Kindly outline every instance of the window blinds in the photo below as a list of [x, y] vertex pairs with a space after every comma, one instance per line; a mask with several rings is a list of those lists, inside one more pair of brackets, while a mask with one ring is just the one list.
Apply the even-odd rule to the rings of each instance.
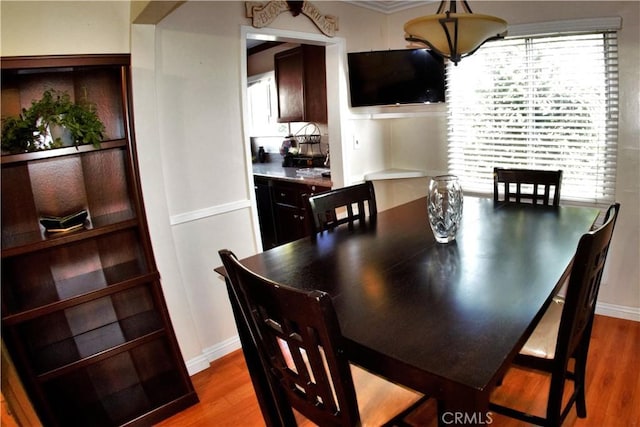
[[486, 44], [477, 52], [456, 66], [450, 63], [447, 69], [448, 130], [449, 136], [449, 172], [459, 176], [465, 192], [488, 194], [493, 192], [493, 167], [512, 167], [563, 170], [562, 199], [593, 204], [608, 204], [615, 199], [615, 190], [618, 117], [618, 68], [616, 31], [596, 33], [507, 39]]

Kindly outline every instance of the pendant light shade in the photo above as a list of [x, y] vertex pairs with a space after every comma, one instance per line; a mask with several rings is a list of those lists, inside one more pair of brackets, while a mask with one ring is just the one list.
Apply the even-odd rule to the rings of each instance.
[[502, 38], [506, 35], [507, 25], [505, 20], [492, 16], [473, 13], [468, 5], [466, 0], [462, 2], [464, 12], [458, 14], [456, 0], [449, 1], [449, 10], [445, 11], [446, 1], [441, 2], [436, 14], [421, 17], [410, 20], [404, 26], [406, 40], [425, 44], [433, 50], [457, 64], [462, 58], [471, 55], [483, 44], [487, 41]]

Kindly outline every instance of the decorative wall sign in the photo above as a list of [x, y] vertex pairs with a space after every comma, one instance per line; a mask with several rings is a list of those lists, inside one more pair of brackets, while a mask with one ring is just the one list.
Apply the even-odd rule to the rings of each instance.
[[322, 15], [320, 11], [309, 1], [286, 1], [272, 0], [274, 1], [261, 2], [249, 1], [245, 2], [246, 12], [246, 17], [252, 18], [252, 25], [257, 28], [265, 27], [272, 23], [278, 15], [289, 10], [295, 17], [301, 13], [310, 18], [322, 33], [332, 38], [338, 29], [338, 18], [331, 15]]

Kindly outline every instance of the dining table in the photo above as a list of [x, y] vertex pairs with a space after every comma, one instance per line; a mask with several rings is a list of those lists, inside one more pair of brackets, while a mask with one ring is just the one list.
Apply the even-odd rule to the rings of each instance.
[[[461, 223], [454, 242], [437, 243], [429, 226], [426, 197], [379, 212], [376, 221], [361, 227], [342, 226], [241, 259], [241, 263], [251, 270], [278, 283], [304, 290], [322, 290], [331, 296], [339, 321], [349, 360], [371, 372], [437, 399], [441, 424], [485, 425], [490, 420], [489, 397], [570, 273], [572, 262], [580, 237], [592, 228], [600, 211], [590, 207], [564, 206], [555, 207], [509, 203], [498, 204], [488, 198], [465, 196]], [[230, 299], [245, 357], [267, 426], [291, 425], [291, 410], [275, 387], [270, 385], [236, 301], [230, 291]], [[215, 270], [225, 277], [224, 267]]]

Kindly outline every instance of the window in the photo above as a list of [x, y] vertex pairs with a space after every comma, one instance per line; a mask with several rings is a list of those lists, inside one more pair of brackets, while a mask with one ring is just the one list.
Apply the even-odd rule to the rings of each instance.
[[288, 134], [289, 130], [287, 124], [277, 123], [277, 95], [274, 72], [272, 71], [260, 75], [249, 77], [247, 94], [248, 98], [249, 126], [249, 131], [251, 136], [284, 136]]
[[459, 176], [464, 190], [471, 193], [490, 194], [493, 190], [493, 170], [494, 166], [563, 170], [562, 199], [604, 206], [615, 199], [615, 188], [618, 117], [617, 36], [615, 31], [592, 31], [588, 33], [509, 38], [485, 44], [480, 50], [457, 65], [449, 64], [447, 71], [447, 89], [449, 140], [449, 172]]

